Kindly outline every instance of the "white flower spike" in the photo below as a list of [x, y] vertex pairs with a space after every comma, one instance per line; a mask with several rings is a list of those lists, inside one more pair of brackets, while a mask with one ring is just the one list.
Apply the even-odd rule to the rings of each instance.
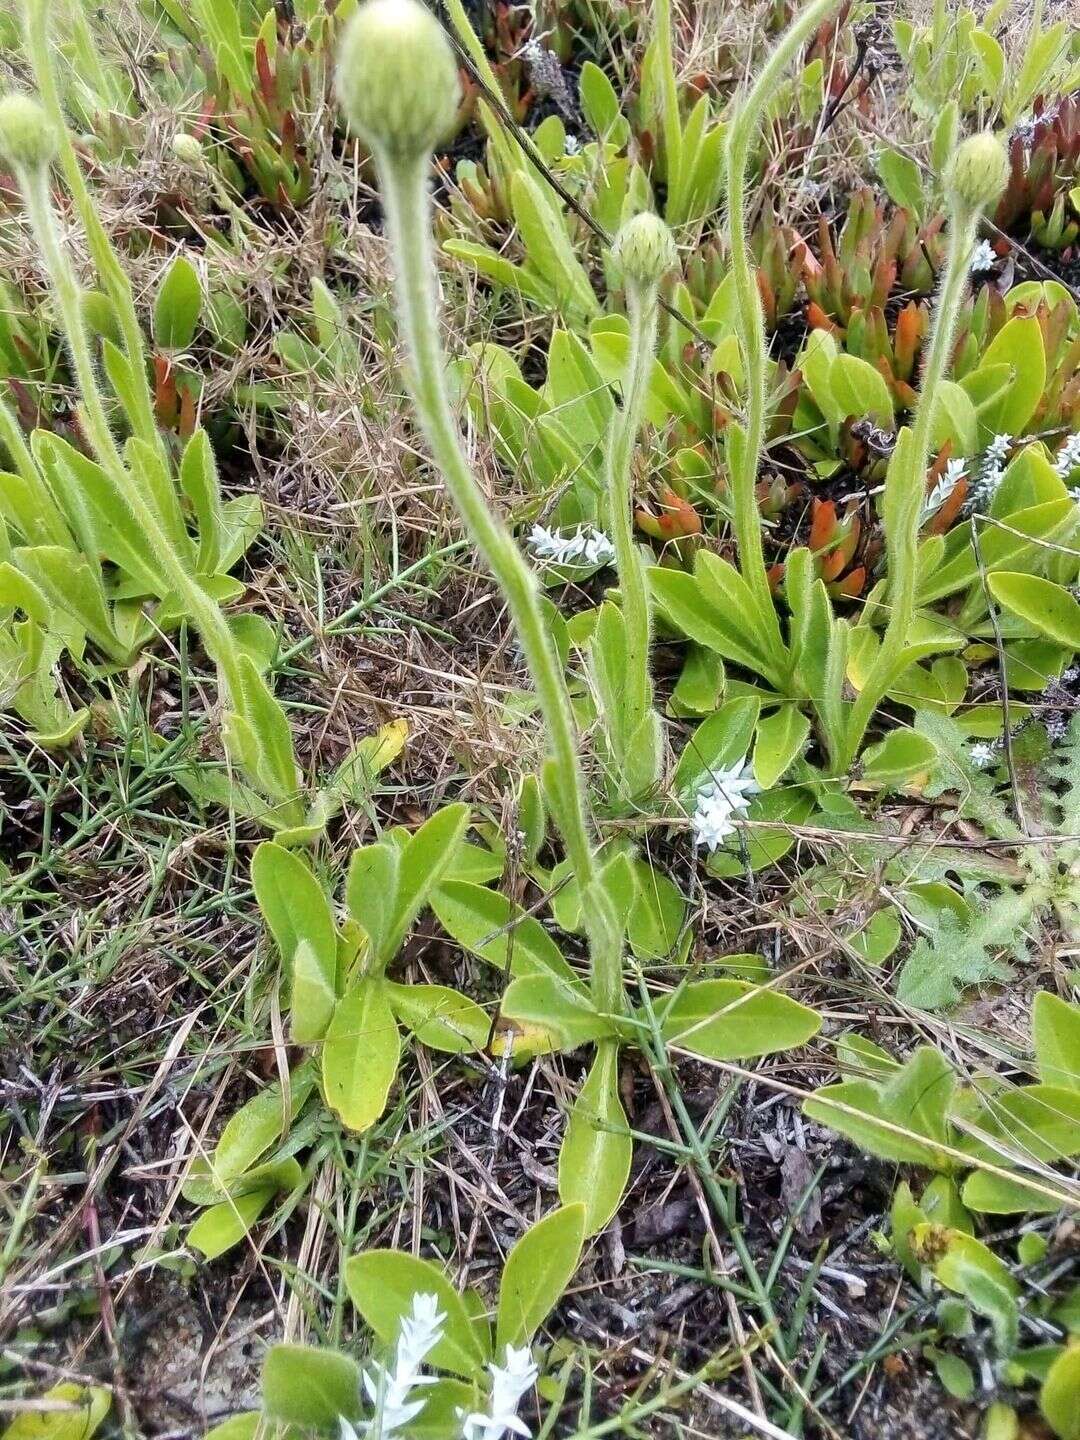
[[690, 820], [696, 846], [705, 846], [711, 854], [736, 831], [735, 817], [745, 814], [751, 799], [760, 790], [753, 777], [752, 768], [744, 757], [728, 768], [715, 771], [698, 791], [695, 811]]
[[982, 240], [975, 248], [970, 263], [970, 270], [973, 275], [984, 274], [993, 271], [998, 258], [988, 241]]
[[950, 497], [961, 479], [966, 478], [967, 462], [959, 458], [948, 461], [944, 472], [931, 491], [923, 506], [923, 520], [928, 519], [936, 513]]
[[420, 1374], [421, 1367], [429, 1353], [442, 1337], [445, 1319], [434, 1294], [415, 1294], [411, 1314], [402, 1318], [392, 1369], [376, 1362], [363, 1375], [364, 1392], [375, 1411], [375, 1419], [353, 1425], [344, 1417], [339, 1417], [339, 1440], [390, 1440], [401, 1433], [422, 1411], [426, 1402], [424, 1398], [414, 1396], [413, 1392], [436, 1382], [437, 1376]]
[[585, 565], [602, 566], [611, 564], [615, 557], [614, 547], [606, 535], [589, 525], [581, 526], [572, 536], [564, 536], [536, 523], [529, 534], [528, 543], [537, 558], [559, 565]]
[[492, 1392], [488, 1411], [462, 1414], [462, 1440], [502, 1440], [509, 1434], [529, 1440], [531, 1432], [517, 1412], [523, 1398], [535, 1383], [539, 1372], [528, 1347], [517, 1348], [508, 1344], [503, 1367], [493, 1363], [488, 1366], [492, 1376]]

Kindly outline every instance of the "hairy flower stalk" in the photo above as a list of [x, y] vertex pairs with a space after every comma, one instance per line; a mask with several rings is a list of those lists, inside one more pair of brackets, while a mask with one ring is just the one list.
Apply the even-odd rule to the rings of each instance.
[[537, 693], [546, 729], [550, 757], [546, 773], [553, 812], [582, 895], [592, 894], [588, 904], [595, 1001], [606, 1009], [620, 1005], [622, 987], [616, 925], [594, 883], [597, 873], [571, 709], [561, 666], [543, 618], [537, 581], [504, 523], [494, 514], [466, 458], [445, 384], [446, 360], [439, 335], [428, 177], [431, 151], [452, 123], [460, 96], [460, 83], [449, 41], [437, 21], [417, 0], [367, 0], [352, 18], [343, 38], [337, 72], [338, 96], [355, 131], [372, 151], [378, 172], [387, 233], [395, 266], [397, 312], [410, 359], [405, 379], [431, 453], [458, 510], [505, 597]]
[[237, 678], [234, 666], [235, 646], [221, 611], [180, 562], [154, 510], [132, 480], [109, 424], [86, 330], [79, 282], [61, 243], [49, 189], [48, 167], [55, 149], [55, 133], [40, 105], [28, 97], [12, 94], [0, 101], [0, 150], [14, 170], [32, 230], [58, 306], [80, 394], [84, 427], [95, 457], [133, 513], [134, 520], [150, 540], [162, 569], [192, 614], [213, 657], [225, 672], [231, 690]]
[[758, 77], [730, 123], [726, 139], [727, 213], [732, 276], [737, 302], [737, 326], [745, 370], [746, 433], [743, 444], [728, 446], [734, 527], [742, 575], [756, 597], [763, 618], [775, 611], [762, 548], [760, 516], [755, 490], [767, 424], [768, 391], [765, 319], [748, 245], [745, 198], [745, 182], [751, 144], [758, 133], [763, 112], [795, 52], [838, 4], [840, 0], [817, 0], [796, 16], [769, 56]]
[[1008, 176], [1008, 160], [1002, 143], [988, 131], [968, 138], [958, 147], [944, 179], [949, 223], [948, 246], [911, 428], [901, 432], [887, 475], [883, 510], [886, 537], [889, 616], [880, 646], [851, 712], [847, 728], [846, 749], [840, 768], [846, 770], [854, 758], [874, 713], [904, 664], [904, 654], [915, 613], [919, 536], [926, 498], [925, 486], [936, 402], [942, 382], [946, 379], [960, 313], [969, 285], [970, 265], [980, 213], [999, 198]]
[[635, 443], [642, 424], [656, 347], [659, 284], [677, 261], [676, 245], [667, 226], [657, 216], [643, 212], [626, 223], [615, 237], [612, 256], [624, 279], [630, 327], [630, 352], [623, 390], [623, 404], [613, 417], [605, 460], [611, 535], [614, 545], [622, 606], [626, 628], [626, 702], [631, 718], [626, 728], [631, 734], [652, 708], [653, 693], [649, 670], [649, 652], [652, 623], [650, 596], [644, 565], [633, 539], [631, 472]]
[[[126, 357], [140, 381], [146, 375], [147, 360], [145, 344], [129, 279], [112, 246], [85, 181], [65, 121], [55, 76], [53, 54], [48, 35], [50, 0], [23, 0], [25, 51], [31, 65], [38, 94], [55, 141], [56, 157], [85, 233], [91, 258], [102, 284], [113, 303]], [[144, 382], [130, 387], [135, 433], [164, 457], [165, 453], [154, 415], [150, 393]]]
[[80, 394], [79, 411], [93, 454], [106, 476], [115, 499], [127, 509], [132, 523], [147, 539], [163, 576], [192, 618], [237, 710], [243, 708], [248, 688], [241, 653], [221, 609], [184, 562], [169, 535], [154, 497], [124, 460], [110, 426], [86, 328], [81, 288], [59, 236], [49, 185], [49, 165], [57, 150], [59, 133], [38, 101], [15, 93], [0, 100], [0, 153], [11, 165], [55, 297]]

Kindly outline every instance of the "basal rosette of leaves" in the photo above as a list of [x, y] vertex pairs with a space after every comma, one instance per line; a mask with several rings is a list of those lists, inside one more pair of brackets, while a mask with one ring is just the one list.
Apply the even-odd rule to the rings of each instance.
[[1080, 1386], [1075, 1363], [1080, 1325], [1074, 1300], [1048, 1301], [1039, 1277], [1049, 1247], [1042, 1231], [1025, 1226], [1012, 1259], [987, 1222], [996, 1216], [1052, 1214], [1080, 1205], [1073, 1162], [1080, 1151], [1080, 1006], [1041, 991], [1032, 1002], [1031, 1021], [1034, 1078], [1028, 1083], [1010, 1081], [991, 1073], [963, 1081], [937, 1048], [922, 1045], [902, 1064], [864, 1036], [849, 1033], [836, 1042], [838, 1066], [847, 1079], [819, 1090], [803, 1105], [807, 1116], [838, 1131], [873, 1156], [918, 1172], [933, 1171], [930, 1181], [902, 1180], [895, 1191], [890, 1213], [891, 1251], [913, 1281], [936, 1306], [923, 1349], [947, 1391], [969, 1400], [976, 1394], [976, 1372], [988, 1348], [1001, 1425], [1016, 1412], [1009, 1393], [1037, 1383], [1042, 1414], [1059, 1437], [1073, 1434]]

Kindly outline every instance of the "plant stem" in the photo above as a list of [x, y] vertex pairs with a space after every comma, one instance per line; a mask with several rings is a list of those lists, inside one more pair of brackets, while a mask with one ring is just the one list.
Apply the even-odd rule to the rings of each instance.
[[767, 423], [767, 347], [764, 314], [749, 254], [745, 205], [745, 181], [751, 143], [758, 132], [763, 111], [774, 94], [784, 70], [801, 44], [836, 6], [839, 0], [817, 0], [794, 19], [772, 52], [729, 127], [726, 147], [728, 222], [731, 265], [737, 304], [737, 324], [745, 368], [746, 413], [747, 423], [745, 445], [731, 471], [734, 527], [742, 575], [755, 595], [763, 618], [775, 610], [764, 561], [759, 510], [755, 490]]
[[19, 173], [18, 177], [27, 213], [58, 304], [82, 402], [81, 411], [94, 455], [109, 479], [116, 494], [131, 511], [135, 524], [151, 548], [163, 575], [192, 616], [216, 665], [220, 668], [234, 702], [242, 696], [236, 643], [219, 607], [186, 568], [153, 507], [126, 466], [111, 431], [97, 379], [83, 317], [80, 288], [71, 265], [59, 241], [49, 190], [47, 169]]
[[555, 816], [583, 899], [597, 872], [589, 832], [585, 795], [569, 699], [559, 660], [543, 619], [537, 583], [506, 526], [493, 513], [464, 455], [445, 385], [446, 364], [438, 329], [426, 156], [405, 161], [376, 152], [388, 234], [395, 263], [397, 308], [411, 363], [405, 378], [427, 442], [452, 498], [503, 593], [538, 694], [546, 728], [551, 763], [549, 773], [557, 804]]
[[960, 312], [967, 291], [969, 262], [976, 235], [978, 215], [954, 205], [950, 206], [947, 254], [911, 431], [898, 446], [887, 475], [883, 510], [889, 580], [889, 617], [879, 649], [849, 717], [844, 755], [839, 756], [838, 773], [845, 773], [853, 761], [876, 708], [894, 681], [914, 619], [918, 566], [919, 531], [925, 495], [927, 462], [932, 439], [935, 402], [947, 373]]
[[630, 354], [624, 383], [622, 407], [613, 418], [605, 464], [610, 517], [609, 522], [614, 546], [626, 632], [627, 705], [633, 717], [626, 729], [630, 734], [652, 705], [652, 689], [649, 672], [649, 649], [651, 634], [651, 608], [643, 564], [633, 538], [631, 468], [635, 442], [642, 423], [655, 352], [658, 308], [656, 288], [630, 284], [626, 290], [630, 324]]
[[110, 242], [86, 183], [69, 134], [56, 83], [48, 32], [49, 0], [23, 0], [25, 49], [32, 68], [40, 98], [56, 133], [59, 163], [86, 235], [90, 254], [100, 278], [114, 304], [126, 354], [134, 376], [130, 394], [136, 411], [129, 416], [135, 434], [166, 456], [154, 416], [153, 404], [147, 380], [147, 359], [143, 335], [135, 307], [131, 283]]

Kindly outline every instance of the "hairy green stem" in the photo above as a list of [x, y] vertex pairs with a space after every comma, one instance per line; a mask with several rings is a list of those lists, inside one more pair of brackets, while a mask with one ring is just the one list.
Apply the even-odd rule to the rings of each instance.
[[621, 407], [613, 417], [605, 462], [610, 528], [614, 545], [623, 613], [626, 627], [627, 698], [635, 723], [642, 719], [652, 704], [652, 690], [649, 672], [649, 651], [652, 621], [649, 591], [642, 561], [633, 539], [631, 468], [636, 439], [642, 424], [655, 352], [657, 328], [658, 298], [657, 288], [631, 284], [626, 288], [630, 327], [630, 350]]
[[889, 618], [877, 654], [851, 712], [847, 727], [845, 753], [840, 757], [839, 772], [845, 772], [855, 758], [875, 710], [895, 680], [914, 617], [918, 567], [919, 532], [925, 497], [927, 462], [931, 446], [935, 406], [942, 382], [946, 379], [960, 313], [967, 292], [970, 259], [977, 232], [978, 214], [955, 203], [950, 205], [947, 253], [910, 435], [896, 454], [886, 481], [884, 514], [889, 585]]
[[81, 409], [88, 438], [96, 458], [120, 497], [128, 505], [162, 572], [191, 615], [214, 662], [221, 670], [234, 703], [242, 696], [236, 643], [220, 608], [185, 567], [156, 512], [124, 462], [108, 422], [84, 322], [79, 283], [59, 239], [49, 191], [48, 171], [43, 167], [31, 172], [23, 171], [18, 176], [26, 210], [58, 304], [82, 401]]
[[750, 146], [760, 127], [761, 116], [794, 53], [837, 5], [840, 0], [816, 0], [794, 19], [772, 52], [728, 128], [726, 145], [727, 209], [732, 274], [737, 303], [737, 324], [745, 369], [747, 437], [731, 473], [734, 527], [742, 575], [754, 594], [763, 616], [774, 610], [763, 554], [760, 517], [755, 490], [767, 423], [767, 345], [764, 314], [749, 253], [746, 218], [745, 185]]
[[426, 156], [404, 161], [376, 152], [390, 245], [395, 263], [397, 309], [411, 364], [405, 377], [427, 442], [452, 498], [503, 593], [537, 691], [546, 729], [551, 761], [550, 774], [557, 798], [557, 820], [583, 899], [596, 874], [571, 708], [561, 666], [544, 622], [537, 583], [506, 526], [493, 514], [464, 454], [445, 384], [446, 361], [439, 337]]
[[48, 30], [50, 0], [23, 0], [25, 47], [42, 103], [56, 132], [58, 159], [69, 191], [86, 235], [90, 254], [101, 281], [114, 304], [126, 356], [132, 368], [135, 384], [131, 387], [135, 413], [129, 416], [135, 433], [165, 457], [163, 443], [155, 421], [152, 399], [147, 379], [147, 357], [142, 329], [138, 319], [130, 281], [110, 242], [90, 194], [69, 133], [56, 82]]

